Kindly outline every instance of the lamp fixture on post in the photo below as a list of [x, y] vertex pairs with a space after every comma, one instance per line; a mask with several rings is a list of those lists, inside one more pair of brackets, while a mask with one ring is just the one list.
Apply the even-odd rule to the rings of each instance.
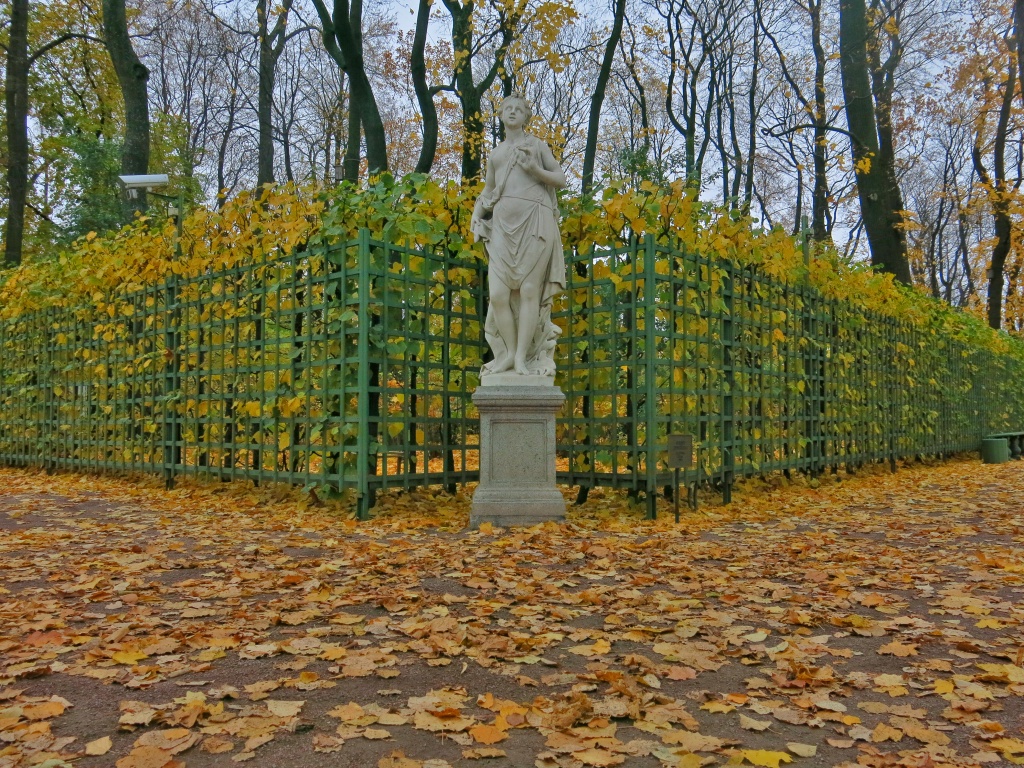
[[169, 174], [140, 174], [138, 175], [119, 175], [119, 180], [128, 198], [133, 199], [137, 198], [140, 190], [145, 190], [147, 194], [170, 201], [172, 204], [168, 206], [168, 215], [174, 218], [177, 231], [177, 249], [180, 255], [182, 228], [182, 217], [184, 204], [182, 192], [175, 196], [154, 192], [154, 188], [169, 185]]
[[[139, 190], [145, 190], [149, 192], [156, 187], [166, 186], [169, 182], [169, 178], [167, 174], [144, 174], [140, 175], [121, 175], [118, 177], [129, 199], [134, 199], [138, 197]], [[168, 197], [161, 195], [157, 195], [163, 197]]]

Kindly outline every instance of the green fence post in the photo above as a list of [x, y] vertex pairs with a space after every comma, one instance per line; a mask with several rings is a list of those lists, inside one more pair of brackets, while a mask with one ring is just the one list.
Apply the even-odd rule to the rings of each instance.
[[44, 404], [43, 427], [41, 431], [40, 449], [42, 453], [42, 464], [47, 473], [51, 474], [54, 468], [55, 448], [54, 444], [56, 432], [55, 427], [56, 414], [54, 394], [54, 352], [53, 348], [54, 340], [51, 333], [53, 322], [52, 317], [54, 308], [48, 307], [43, 314], [44, 321], [43, 336], [45, 347], [44, 357], [45, 365], [43, 385], [45, 389]]
[[166, 487], [172, 489], [175, 483], [175, 472], [179, 457], [179, 428], [176, 401], [178, 393], [178, 362], [177, 276], [172, 274], [165, 286], [165, 332], [164, 336], [166, 365], [164, 373], [163, 452], [164, 475]]
[[655, 237], [651, 234], [646, 234], [644, 245], [644, 276], [643, 313], [645, 328], [644, 373], [645, 377], [646, 455], [647, 514], [649, 519], [656, 520], [657, 512], [658, 436], [656, 370], [657, 361], [656, 334], [657, 292], [655, 262], [657, 256]]
[[359, 497], [358, 516], [360, 520], [368, 520], [370, 507], [369, 468], [371, 447], [370, 442], [370, 375], [369, 352], [370, 339], [369, 335], [370, 323], [370, 231], [364, 228], [359, 230], [357, 252], [358, 288], [358, 318], [359, 326], [357, 355], [358, 371], [357, 416], [358, 420], [357, 449], [357, 489]]
[[733, 322], [734, 302], [734, 293], [733, 262], [724, 261], [725, 271], [722, 281], [722, 290], [724, 309], [722, 321], [723, 370], [725, 380], [722, 396], [722, 451], [723, 473], [723, 503], [731, 503], [731, 494], [735, 471], [734, 438], [735, 434], [734, 413], [734, 403], [735, 373], [733, 369], [733, 360], [734, 326]]

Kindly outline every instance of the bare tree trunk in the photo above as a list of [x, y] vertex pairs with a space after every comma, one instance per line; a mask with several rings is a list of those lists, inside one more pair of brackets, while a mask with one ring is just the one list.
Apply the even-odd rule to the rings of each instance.
[[273, 96], [278, 62], [288, 39], [287, 31], [288, 17], [294, 0], [282, 0], [279, 14], [273, 28], [269, 27], [267, 0], [257, 0], [258, 41], [258, 130], [257, 187], [274, 182]]
[[425, 58], [425, 50], [431, 4], [430, 0], [419, 0], [416, 20], [416, 24], [410, 60], [411, 74], [422, 121], [422, 145], [415, 169], [416, 173], [429, 173], [435, 159], [438, 137], [438, 117], [433, 98], [434, 94], [427, 82]]
[[[480, 178], [482, 166], [482, 153], [484, 138], [484, 123], [481, 111], [482, 98], [505, 67], [507, 50], [512, 41], [519, 17], [517, 13], [501, 16], [500, 27], [501, 39], [488, 72], [479, 84], [475, 82], [473, 69], [474, 45], [474, 32], [473, 13], [476, 7], [474, 0], [466, 0], [465, 4], [460, 4], [458, 0], [442, 0], [452, 19], [452, 43], [456, 63], [454, 77], [455, 90], [461, 104], [464, 135], [462, 158], [462, 176], [464, 181], [474, 181]], [[503, 77], [503, 84], [511, 82]]]
[[614, 0], [613, 13], [613, 23], [609, 39], [606, 44], [593, 94], [591, 100], [582, 173], [582, 191], [584, 195], [589, 194], [593, 186], [597, 146], [600, 126], [600, 118], [616, 50], [621, 36], [626, 7], [626, 0]]
[[[149, 71], [141, 62], [135, 52], [128, 31], [125, 9], [125, 0], [103, 0], [103, 29], [105, 41], [118, 79], [125, 106], [125, 132], [122, 150], [122, 173], [126, 175], [144, 174], [148, 172], [150, 148], [150, 127], [148, 97], [148, 85]], [[145, 211], [147, 203], [144, 191], [140, 190], [136, 198], [127, 198], [125, 211], [128, 216]]]
[[987, 318], [990, 327], [996, 329], [1002, 328], [1002, 307], [1005, 265], [1012, 246], [1012, 222], [1010, 210], [1009, 186], [1006, 174], [1005, 156], [1017, 71], [1011, 46], [1008, 58], [1007, 73], [1003, 85], [1004, 89], [995, 131], [993, 150], [993, 174], [989, 174], [983, 163], [980, 142], [982, 137], [980, 128], [976, 136], [972, 156], [974, 167], [981, 181], [986, 185], [992, 206], [994, 231], [996, 238], [991, 257], [988, 295]]
[[[388, 171], [387, 144], [383, 123], [375, 96], [365, 69], [363, 53], [362, 20], [362, 0], [334, 0], [333, 11], [329, 11], [323, 0], [312, 0], [321, 20], [322, 38], [326, 49], [348, 76], [350, 93], [349, 100], [349, 145], [346, 150], [345, 163], [345, 179], [351, 179], [350, 159], [353, 133], [356, 137], [355, 145], [357, 154], [359, 129], [365, 137], [368, 168], [371, 175]], [[355, 179], [358, 180], [358, 161]]]
[[257, 0], [258, 42], [259, 47], [258, 70], [258, 91], [257, 112], [258, 134], [257, 167], [257, 187], [274, 182], [274, 154], [272, 110], [276, 60], [273, 55], [273, 48], [267, 15], [267, 0]]
[[1014, 39], [1016, 43], [1017, 64], [1018, 66], [1017, 79], [1021, 86], [1021, 96], [1022, 104], [1024, 104], [1024, 0], [1014, 0], [1013, 21]]
[[892, 274], [903, 284], [912, 284], [902, 216], [903, 205], [893, 165], [891, 126], [884, 111], [881, 116], [877, 113], [868, 56], [870, 42], [867, 14], [864, 0], [840, 0], [840, 64], [846, 113], [863, 222], [870, 246], [872, 265]]
[[761, 63], [760, 47], [761, 43], [760, 31], [762, 26], [761, 15], [762, 15], [761, 0], [754, 0], [753, 48], [751, 80], [748, 103], [748, 121], [747, 154], [744, 175], [743, 212], [749, 213], [752, 205], [754, 182], [754, 162], [757, 149], [758, 124], [756, 100]]
[[346, 147], [343, 159], [343, 180], [355, 183], [359, 181], [361, 132], [362, 128], [358, 113], [354, 110], [350, 100], [350, 109]]
[[29, 154], [27, 126], [28, 102], [28, 30], [29, 0], [12, 0], [5, 83], [7, 142], [7, 172], [8, 210], [5, 222], [5, 248], [4, 267], [18, 267], [22, 259], [26, 202], [27, 198]]
[[828, 129], [828, 113], [825, 81], [827, 58], [822, 41], [821, 17], [822, 0], [810, 0], [809, 5], [812, 28], [812, 44], [815, 59], [813, 125], [813, 153], [812, 236], [815, 241], [822, 242], [830, 238], [826, 220], [829, 193], [827, 173], [826, 152], [828, 144], [826, 133]]

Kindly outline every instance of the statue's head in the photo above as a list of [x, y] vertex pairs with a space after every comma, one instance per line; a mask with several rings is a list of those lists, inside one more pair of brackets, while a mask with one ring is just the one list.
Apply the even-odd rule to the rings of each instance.
[[499, 115], [504, 121], [504, 115], [506, 108], [513, 104], [518, 104], [525, 110], [526, 116], [524, 120], [524, 124], [530, 121], [533, 115], [532, 107], [529, 101], [524, 97], [518, 94], [511, 94], [503, 100], [499, 109]]

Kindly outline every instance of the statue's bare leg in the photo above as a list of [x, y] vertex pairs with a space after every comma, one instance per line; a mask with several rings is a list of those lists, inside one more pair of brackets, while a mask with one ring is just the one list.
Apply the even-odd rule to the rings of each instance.
[[538, 264], [531, 273], [524, 279], [520, 289], [519, 320], [515, 358], [514, 364], [516, 372], [523, 375], [530, 375], [526, 362], [539, 319], [542, 284], [547, 272], [544, 264]]
[[516, 337], [516, 325], [511, 306], [511, 290], [499, 279], [492, 274], [488, 278], [490, 304], [489, 311], [494, 313], [495, 323], [498, 333], [505, 346], [504, 354], [499, 355], [495, 349], [496, 358], [488, 367], [489, 373], [498, 373], [511, 370], [515, 363]]

